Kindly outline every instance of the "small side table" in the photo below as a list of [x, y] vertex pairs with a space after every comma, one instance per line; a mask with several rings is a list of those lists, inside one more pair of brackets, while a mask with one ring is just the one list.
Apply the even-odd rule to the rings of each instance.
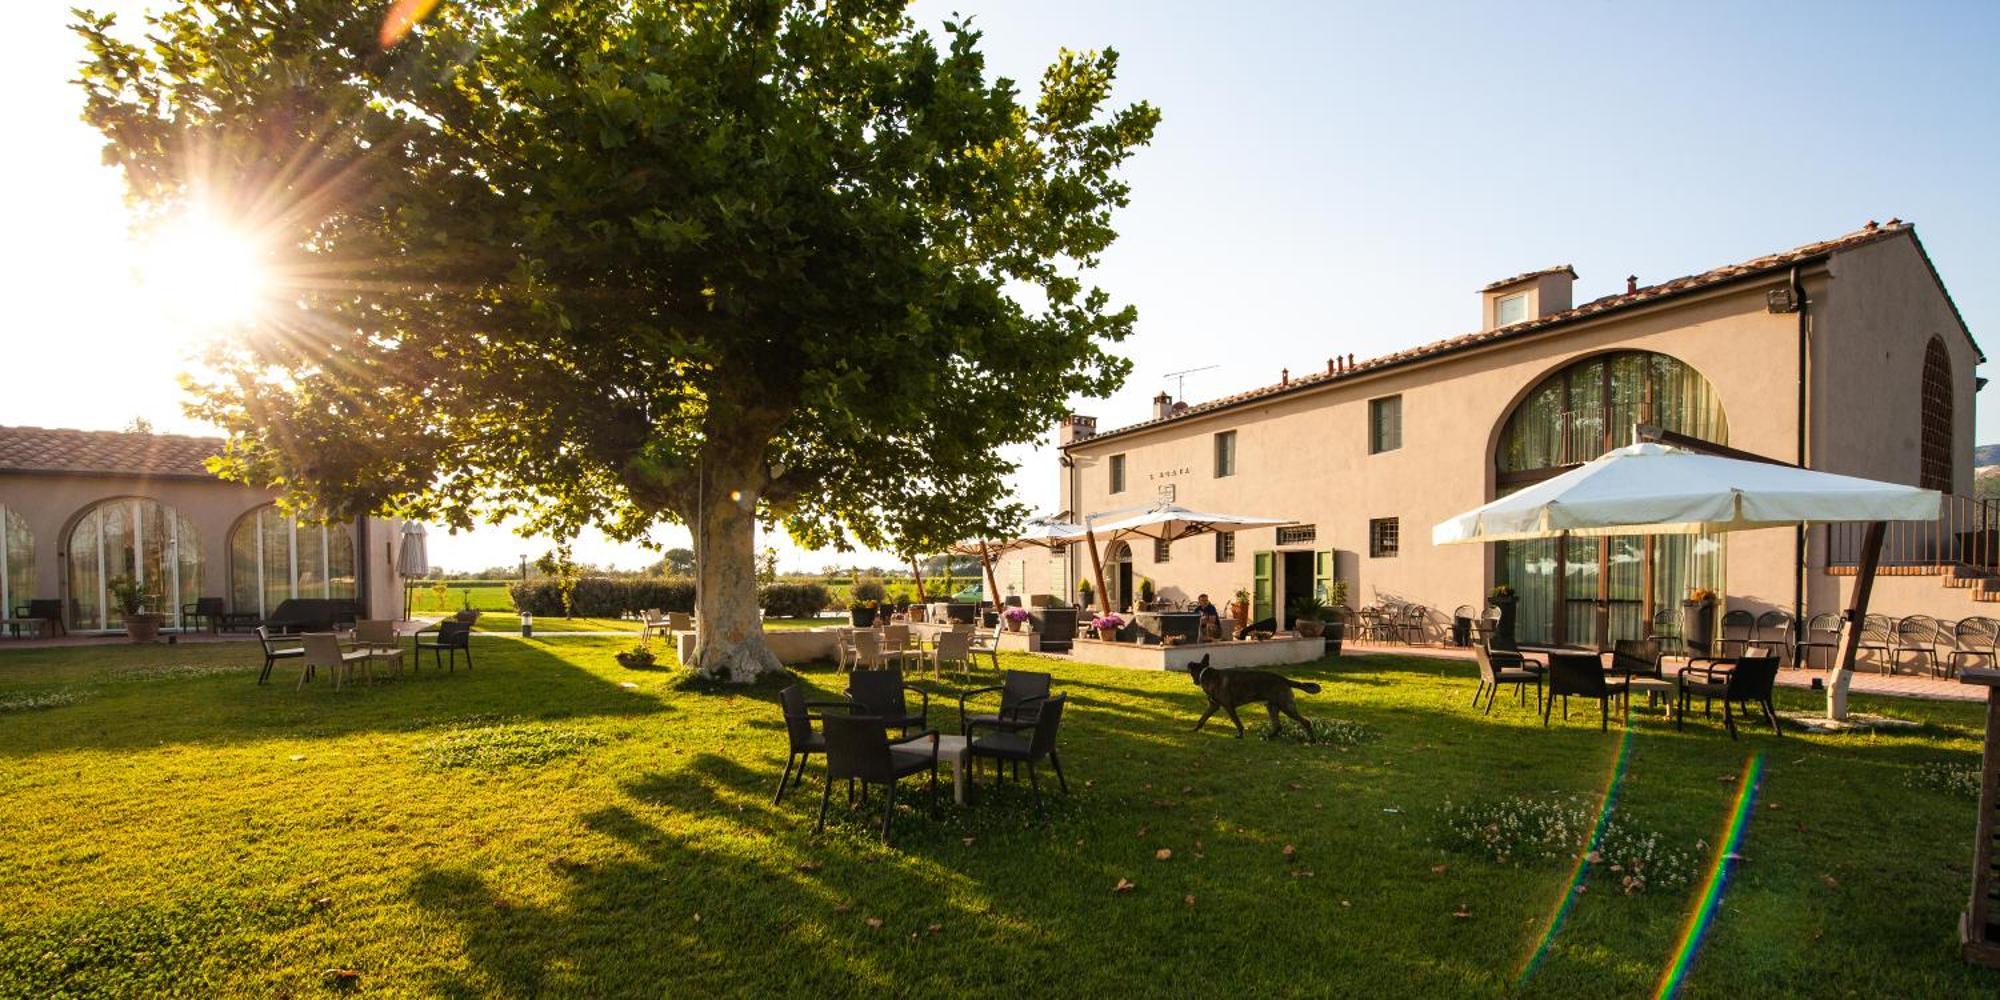
[[939, 735], [937, 749], [940, 760], [949, 760], [952, 768], [954, 801], [961, 806], [967, 804], [969, 790], [967, 778], [970, 755], [968, 737], [960, 735]]

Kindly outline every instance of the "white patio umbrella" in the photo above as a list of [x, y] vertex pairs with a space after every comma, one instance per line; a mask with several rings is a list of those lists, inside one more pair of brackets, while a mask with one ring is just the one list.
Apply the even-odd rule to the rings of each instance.
[[1848, 615], [1849, 622], [1829, 688], [1829, 715], [1843, 717], [1860, 622], [1866, 612], [1886, 521], [1930, 521], [1938, 518], [1941, 495], [1936, 491], [1642, 442], [1611, 451], [1583, 466], [1440, 523], [1433, 528], [1434, 544], [1472, 543], [1576, 535], [1628, 535], [1706, 533], [1823, 523], [1869, 522]]
[[955, 544], [948, 549], [951, 554], [979, 556], [986, 577], [988, 594], [997, 603], [997, 585], [992, 566], [993, 559], [1007, 552], [1025, 548], [1036, 547], [1058, 550], [1085, 538], [1085, 528], [1063, 520], [1058, 516], [1045, 516], [1029, 520], [1021, 533], [1005, 540], [969, 539]]
[[1136, 513], [1120, 516], [1099, 525], [1086, 518], [1082, 540], [1089, 546], [1094, 574], [1101, 599], [1109, 600], [1102, 569], [1102, 561], [1096, 537], [1098, 530], [1106, 533], [1107, 544], [1113, 544], [1125, 537], [1142, 537], [1170, 543], [1178, 539], [1211, 532], [1230, 532], [1251, 528], [1287, 525], [1297, 523], [1290, 519], [1196, 511], [1169, 503], [1158, 503]]

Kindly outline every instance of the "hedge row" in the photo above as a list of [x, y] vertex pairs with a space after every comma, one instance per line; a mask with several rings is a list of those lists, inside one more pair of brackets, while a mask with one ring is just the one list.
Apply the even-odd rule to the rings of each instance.
[[[693, 612], [695, 600], [695, 582], [684, 578], [624, 578], [584, 577], [575, 581], [569, 608], [565, 609], [561, 585], [554, 579], [512, 583], [509, 588], [516, 609], [543, 616], [617, 617], [647, 609]], [[823, 585], [778, 583], [759, 588], [759, 603], [771, 617], [811, 617], [832, 603], [830, 592]]]

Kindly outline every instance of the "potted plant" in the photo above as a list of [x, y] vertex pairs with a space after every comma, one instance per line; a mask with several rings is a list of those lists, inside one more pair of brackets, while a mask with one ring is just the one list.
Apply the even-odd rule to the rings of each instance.
[[1029, 618], [1029, 613], [1023, 608], [1009, 606], [1002, 615], [1009, 632], [1019, 632]]
[[1328, 584], [1326, 591], [1327, 612], [1323, 620], [1326, 651], [1335, 655], [1341, 654], [1346, 622], [1341, 618], [1347, 606], [1348, 588], [1346, 581], [1337, 579]]
[[1717, 604], [1717, 595], [1713, 590], [1702, 587], [1691, 588], [1683, 603], [1684, 639], [1689, 650], [1696, 655], [1706, 655], [1714, 650], [1714, 610]]
[[1325, 620], [1330, 610], [1327, 604], [1316, 595], [1306, 594], [1295, 599], [1289, 609], [1293, 624], [1302, 638], [1318, 638], [1324, 634]]
[[470, 589], [461, 589], [461, 608], [454, 615], [455, 620], [468, 625], [475, 624], [479, 619], [481, 612], [472, 607], [470, 601]]
[[1089, 608], [1093, 605], [1094, 588], [1088, 579], [1080, 580], [1077, 586], [1077, 591], [1079, 599], [1079, 605], [1084, 608]]
[[1488, 644], [1497, 649], [1516, 649], [1515, 626], [1515, 614], [1517, 599], [1513, 588], [1507, 584], [1499, 584], [1489, 593], [1488, 604], [1500, 612]]
[[166, 615], [146, 610], [158, 600], [157, 595], [149, 594], [130, 576], [120, 575], [108, 581], [105, 587], [120, 610], [127, 635], [136, 643], [156, 642]]
[[1239, 631], [1247, 626], [1249, 619], [1251, 595], [1247, 590], [1240, 589], [1233, 594], [1233, 598], [1228, 610], [1231, 617], [1235, 623], [1235, 630]]
[[1107, 613], [1093, 618], [1091, 624], [1096, 631], [1100, 640], [1108, 642], [1117, 641], [1119, 633], [1127, 623], [1123, 617], [1115, 613]]
[[1156, 595], [1155, 584], [1150, 578], [1141, 576], [1137, 586], [1139, 601], [1139, 610], [1149, 610], [1154, 603]]
[[848, 606], [851, 624], [855, 627], [871, 627], [875, 621], [879, 608], [879, 601], [870, 599], [851, 601]]

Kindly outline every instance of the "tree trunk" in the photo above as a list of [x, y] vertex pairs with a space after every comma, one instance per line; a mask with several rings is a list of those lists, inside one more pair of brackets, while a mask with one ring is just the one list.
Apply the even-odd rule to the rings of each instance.
[[757, 595], [755, 539], [757, 492], [763, 482], [760, 459], [731, 463], [712, 453], [705, 463], [700, 507], [694, 519], [698, 558], [695, 614], [696, 640], [691, 666], [705, 676], [733, 683], [750, 683], [760, 675], [784, 669], [764, 641]]

